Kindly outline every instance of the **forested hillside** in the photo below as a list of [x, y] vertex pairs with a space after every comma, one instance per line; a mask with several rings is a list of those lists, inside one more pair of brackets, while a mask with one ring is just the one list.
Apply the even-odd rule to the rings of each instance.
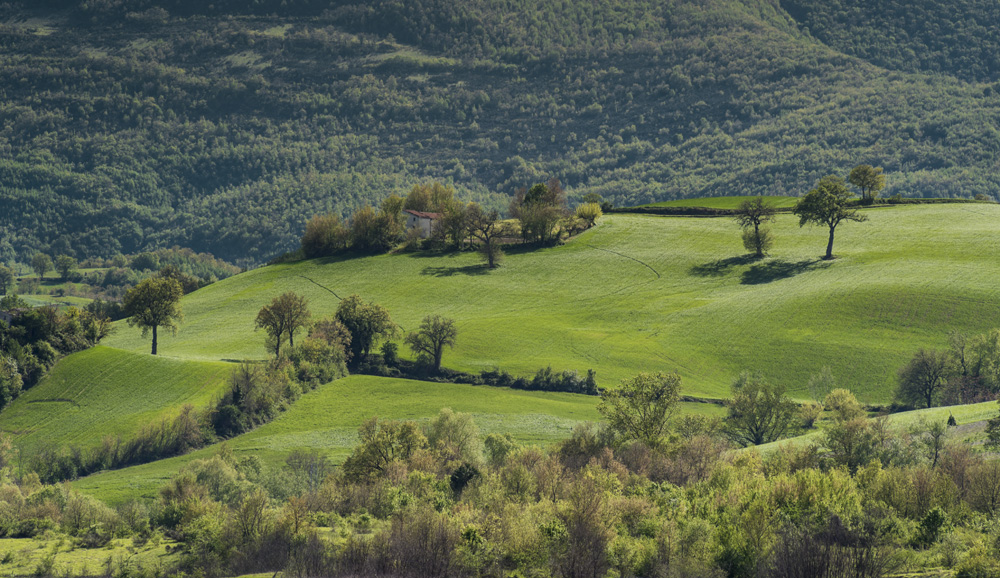
[[[891, 71], [844, 53], [867, 56], [864, 34], [851, 51], [813, 25], [829, 8], [800, 1], [787, 12], [774, 0], [653, 1], [647, 0], [462, 2], [325, 0], [191, 2], [187, 0], [50, 0], [3, 4], [0, 15], [0, 261], [43, 251], [98, 257], [178, 244], [244, 264], [259, 262], [295, 246], [307, 218], [318, 212], [350, 213], [357, 207], [432, 178], [453, 182], [465, 198], [501, 208], [516, 188], [557, 176], [573, 197], [596, 191], [619, 206], [685, 197], [742, 194], [798, 195], [828, 172], [843, 173], [861, 161], [886, 168], [889, 195], [963, 196], [1000, 194], [1000, 87], [995, 85], [995, 63], [966, 50], [913, 41], [906, 49], [930, 51], [914, 61], [947, 62], [955, 75]], [[944, 25], [967, 12], [928, 11]], [[975, 29], [951, 37], [957, 47]]]

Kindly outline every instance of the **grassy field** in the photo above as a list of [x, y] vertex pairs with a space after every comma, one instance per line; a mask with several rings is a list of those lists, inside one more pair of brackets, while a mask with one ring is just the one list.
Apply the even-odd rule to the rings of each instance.
[[108, 546], [94, 549], [74, 547], [72, 538], [41, 535], [36, 538], [15, 539], [11, 538], [0, 539], [0, 559], [6, 560], [0, 564], [0, 576], [93, 576], [104, 575], [110, 558], [112, 568], [121, 570], [117, 575], [133, 575], [141, 568], [151, 575], [158, 575], [165, 568], [176, 561], [180, 554], [167, 552], [169, 546], [175, 545], [173, 541], [150, 541], [141, 546], [134, 546], [132, 539], [115, 539]]
[[[731, 197], [709, 197], [681, 199], [641, 205], [640, 208], [681, 207], [691, 207], [721, 209], [736, 209], [744, 201], [749, 197], [744, 196], [735, 196]], [[769, 203], [778, 208], [790, 208], [795, 206], [799, 199], [798, 197], [776, 196], [769, 196], [765, 198]]]
[[[271, 423], [226, 442], [236, 455], [257, 454], [266, 464], [279, 465], [293, 450], [321, 450], [329, 455], [333, 463], [341, 464], [355, 444], [358, 425], [371, 417], [424, 421], [435, 416], [443, 407], [472, 414], [483, 435], [490, 433], [509, 433], [521, 442], [544, 445], [568, 437], [575, 425], [581, 422], [598, 420], [597, 397], [561, 393], [529, 392], [492, 387], [444, 384], [366, 376], [351, 376], [325, 385], [305, 395]], [[153, 497], [178, 469], [192, 460], [211, 456], [219, 451], [219, 446], [212, 446], [184, 456], [95, 475], [73, 482], [73, 487], [114, 503], [133, 497]], [[721, 416], [723, 407], [701, 403], [685, 403], [682, 411]]]
[[38, 447], [48, 444], [71, 444], [83, 447], [95, 446], [106, 435], [130, 436], [143, 426], [174, 415], [187, 403], [202, 408], [223, 389], [232, 365], [219, 362], [197, 362], [165, 359], [103, 347], [96, 347], [67, 357], [59, 362], [42, 382], [26, 392], [0, 414], [0, 430], [13, 435], [18, 448], [28, 456]]
[[[474, 254], [403, 254], [350, 259], [324, 259], [261, 268], [222, 281], [184, 297], [185, 322], [176, 336], [161, 336], [161, 354], [182, 359], [211, 360], [265, 357], [264, 336], [252, 328], [258, 308], [286, 290], [305, 294], [316, 317], [334, 312], [341, 297], [353, 293], [385, 305], [403, 329], [412, 330], [426, 314], [440, 314], [457, 320], [458, 345], [445, 353], [445, 365], [473, 371], [497, 366], [524, 375], [550, 364], [556, 369], [597, 370], [599, 384], [609, 386], [639, 371], [676, 370], [683, 376], [684, 393], [723, 397], [740, 370], [755, 370], [788, 387], [793, 396], [805, 399], [807, 379], [824, 366], [830, 366], [840, 385], [852, 388], [863, 402], [884, 402], [890, 398], [897, 370], [918, 347], [945, 347], [948, 331], [981, 332], [1000, 325], [1000, 263], [994, 257], [1000, 247], [1000, 205], [938, 205], [871, 209], [867, 223], [847, 223], [838, 230], [833, 263], [819, 260], [825, 248], [826, 229], [815, 227], [800, 228], [792, 215], [781, 215], [774, 226], [776, 244], [770, 257], [757, 263], [745, 257], [738, 230], [731, 220], [615, 215], [563, 246], [529, 252], [512, 251], [502, 268], [487, 273]], [[123, 326], [108, 344], [140, 353], [150, 347], [137, 330]]]

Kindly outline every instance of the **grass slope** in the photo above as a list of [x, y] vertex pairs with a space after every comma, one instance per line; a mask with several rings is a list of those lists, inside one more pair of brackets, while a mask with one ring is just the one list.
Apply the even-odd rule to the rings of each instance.
[[[829, 365], [840, 385], [852, 388], [863, 401], [880, 402], [890, 399], [897, 370], [918, 347], [944, 347], [949, 331], [981, 332], [1000, 325], [1000, 264], [993, 257], [1000, 248], [1000, 205], [907, 206], [867, 210], [867, 223], [848, 223], [838, 228], [835, 249], [840, 258], [833, 262], [818, 261], [826, 246], [826, 229], [799, 226], [792, 215], [779, 216], [774, 226], [776, 242], [772, 257], [758, 263], [747, 260], [732, 219], [700, 219], [623, 215], [607, 216], [599, 227], [558, 248], [510, 254], [501, 269], [487, 273], [473, 254], [406, 254], [342, 260], [318, 260], [260, 268], [223, 281], [184, 297], [185, 321], [177, 335], [161, 337], [161, 354], [186, 359], [209, 360], [265, 357], [263, 334], [252, 331], [258, 309], [284, 290], [307, 295], [315, 316], [333, 313], [341, 296], [356, 293], [387, 306], [398, 323], [411, 331], [426, 314], [454, 317], [459, 330], [457, 346], [445, 354], [446, 365], [473, 371], [496, 366], [526, 374], [550, 364], [556, 369], [597, 370], [600, 385], [608, 386], [639, 371], [676, 370], [682, 374], [685, 393], [724, 397], [731, 381], [741, 370], [757, 370], [803, 399], [808, 376]], [[136, 330], [124, 327], [107, 343], [140, 353], [149, 348]]]
[[[356, 432], [359, 425], [372, 416], [390, 419], [428, 420], [445, 407], [472, 414], [483, 435], [490, 433], [509, 433], [523, 443], [545, 444], [568, 437], [574, 426], [581, 421], [595, 421], [600, 417], [596, 410], [597, 398], [573, 394], [519, 391], [499, 388], [434, 383], [366, 376], [351, 376], [325, 385], [305, 395], [274, 421], [225, 443], [237, 454], [254, 454], [270, 465], [278, 464], [291, 452], [298, 449], [318, 449], [327, 453], [334, 463], [340, 464], [357, 442]], [[219, 446], [213, 446], [184, 456], [99, 474], [73, 482], [75, 488], [115, 503], [134, 497], [151, 497], [183, 465], [195, 459], [209, 457], [219, 451]], [[682, 411], [719, 415], [723, 411], [720, 405], [685, 403]]]
[[[682, 199], [642, 205], [638, 208], [683, 207], [691, 207], [721, 209], [737, 209], [741, 203], [751, 197], [743, 196], [729, 196], [727, 197], [710, 197]], [[765, 199], [773, 206], [779, 208], [790, 208], [795, 206], [799, 199], [798, 197], [780, 196], [766, 196]]]
[[96, 347], [67, 357], [59, 362], [42, 382], [25, 393], [0, 414], [0, 429], [15, 436], [15, 444], [27, 455], [45, 444], [70, 444], [86, 447], [94, 446], [106, 435], [130, 436], [143, 426], [173, 415], [185, 404], [203, 407], [223, 389], [231, 365], [218, 362], [199, 362], [172, 360], [127, 352], [106, 347]]

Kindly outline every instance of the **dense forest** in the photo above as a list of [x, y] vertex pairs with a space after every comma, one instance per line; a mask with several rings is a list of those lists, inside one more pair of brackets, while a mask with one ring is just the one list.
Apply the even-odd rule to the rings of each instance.
[[516, 189], [557, 177], [574, 200], [593, 192], [619, 206], [685, 197], [733, 194], [801, 194], [826, 173], [841, 173], [861, 162], [881, 166], [893, 176], [883, 193], [906, 196], [999, 196], [1000, 95], [992, 37], [977, 32], [990, 13], [971, 0], [952, 10], [926, 8], [927, 28], [946, 30], [947, 47], [899, 32], [892, 46], [855, 27], [857, 7], [834, 3], [715, 0], [711, 2], [624, 0], [577, 3], [517, 0], [497, 2], [288, 0], [193, 2], [185, 0], [50, 0], [0, 3], [0, 261], [27, 260], [36, 251], [86, 258], [180, 246], [208, 252], [241, 265], [255, 264], [295, 247], [309, 216], [330, 212], [342, 215], [435, 178], [454, 184], [462, 198], [503, 210]]

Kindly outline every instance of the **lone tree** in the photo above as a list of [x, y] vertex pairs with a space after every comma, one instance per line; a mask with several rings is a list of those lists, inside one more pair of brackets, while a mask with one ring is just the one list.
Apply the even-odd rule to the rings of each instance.
[[490, 270], [496, 268], [503, 257], [503, 253], [500, 247], [499, 239], [503, 232], [503, 227], [497, 210], [486, 212], [477, 204], [471, 202], [466, 211], [466, 222], [470, 234], [480, 242], [479, 251]]
[[45, 274], [53, 268], [53, 263], [50, 257], [42, 253], [37, 253], [32, 259], [31, 265], [32, 269], [38, 276], [41, 281]]
[[443, 351], [446, 346], [453, 347], [457, 336], [457, 329], [453, 320], [436, 315], [432, 315], [424, 318], [418, 330], [408, 335], [405, 339], [406, 344], [420, 357], [426, 356], [429, 361], [433, 372], [439, 371], [442, 359]]
[[862, 202], [867, 204], [872, 202], [878, 197], [880, 192], [885, 187], [885, 179], [882, 167], [874, 167], [865, 164], [855, 167], [849, 174], [848, 181], [862, 192]]
[[743, 243], [745, 248], [754, 252], [756, 257], [761, 258], [774, 242], [769, 228], [764, 225], [774, 220], [776, 212], [775, 206], [764, 200], [763, 195], [749, 199], [744, 200], [737, 209], [735, 220], [743, 230]]
[[0, 264], [0, 296], [6, 295], [8, 293], [15, 287], [15, 277], [13, 272], [10, 268]]
[[725, 433], [735, 442], [742, 446], [757, 445], [777, 440], [786, 432], [795, 415], [796, 405], [785, 396], [783, 387], [767, 383], [761, 376], [744, 372], [732, 385], [732, 398], [727, 402], [728, 415], [725, 421]]
[[834, 258], [833, 253], [834, 234], [837, 226], [844, 221], [851, 221], [862, 222], [867, 220], [866, 216], [860, 214], [857, 209], [848, 205], [853, 195], [847, 188], [843, 180], [835, 176], [827, 176], [820, 180], [816, 187], [805, 195], [799, 202], [792, 212], [800, 218], [800, 227], [810, 223], [829, 226], [829, 239], [825, 259], [829, 260]]
[[172, 278], [152, 277], [143, 281], [127, 292], [124, 298], [124, 313], [129, 316], [128, 322], [129, 326], [137, 326], [141, 328], [143, 337], [152, 330], [152, 354], [157, 355], [157, 329], [162, 326], [176, 331], [176, 323], [181, 320], [182, 314], [179, 302], [184, 293], [179, 282]]
[[366, 358], [374, 344], [381, 339], [390, 337], [396, 334], [396, 326], [391, 319], [388, 310], [377, 304], [363, 301], [360, 296], [353, 294], [342, 300], [336, 312], [336, 317], [347, 329], [351, 336], [350, 346], [353, 360], [359, 362]]
[[923, 405], [928, 408], [932, 407], [947, 381], [948, 369], [948, 355], [944, 352], [939, 352], [935, 350], [927, 350], [920, 348], [908, 364], [899, 370], [896, 397], [901, 402], [913, 405]]
[[254, 324], [257, 329], [263, 328], [269, 334], [269, 341], [273, 343], [275, 356], [280, 358], [280, 350], [283, 336], [287, 335], [290, 347], [294, 347], [294, 334], [308, 323], [310, 315], [306, 298], [293, 292], [287, 292], [274, 298], [271, 303], [261, 308]]
[[618, 388], [605, 390], [601, 395], [601, 401], [597, 408], [608, 422], [611, 428], [620, 434], [627, 440], [637, 440], [652, 448], [659, 448], [664, 445], [679, 398], [680, 384], [680, 376], [676, 373], [641, 373], [632, 378], [624, 381]]
[[59, 274], [63, 281], [68, 281], [70, 275], [77, 267], [77, 261], [73, 257], [66, 255], [58, 255], [55, 260], [55, 269]]

